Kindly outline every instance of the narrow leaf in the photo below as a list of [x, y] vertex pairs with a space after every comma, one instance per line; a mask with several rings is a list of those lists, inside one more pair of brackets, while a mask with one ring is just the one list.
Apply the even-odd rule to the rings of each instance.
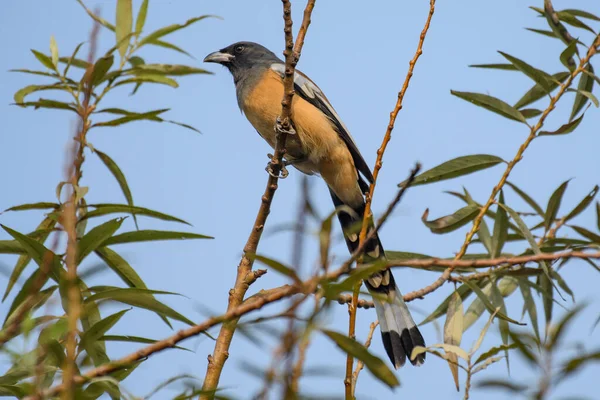
[[106, 74], [112, 66], [114, 62], [114, 55], [109, 55], [98, 59], [94, 65], [93, 70], [91, 77], [91, 82], [92, 86], [95, 86], [101, 82]]
[[130, 41], [124, 39], [131, 33], [133, 24], [132, 9], [132, 0], [117, 0], [116, 15], [116, 26], [115, 28], [116, 40], [119, 46], [119, 52], [122, 58], [125, 57]]
[[468, 66], [474, 68], [495, 69], [511, 71], [517, 71], [518, 69], [512, 64], [493, 63], [491, 64], [480, 64], [470, 65]]
[[138, 48], [148, 43], [153, 42], [169, 34], [187, 27], [201, 20], [213, 16], [207, 15], [196, 17], [190, 19], [182, 24], [175, 24], [164, 27], [157, 30], [151, 33], [139, 41]]
[[[501, 253], [508, 236], [508, 232], [509, 222], [507, 214], [505, 209], [500, 206], [498, 206], [495, 219], [493, 236], [492, 241], [492, 258], [499, 257]], [[499, 204], [503, 204], [505, 203], [503, 191], [501, 189], [499, 197]]]
[[[129, 187], [125, 176], [120, 168], [114, 160], [105, 153], [95, 148], [95, 152], [117, 181], [122, 191], [129, 206], [133, 207], [134, 203], [133, 202], [132, 194]], [[137, 221], [135, 218], [135, 214], [133, 216], [137, 227]]]
[[31, 51], [38, 60], [43, 65], [47, 68], [54, 71], [55, 67], [53, 62], [51, 58], [44, 54], [36, 50], [31, 49]]
[[465, 225], [474, 219], [479, 212], [479, 207], [472, 205], [461, 208], [454, 213], [431, 221], [426, 220], [430, 211], [427, 208], [426, 210], [421, 218], [423, 223], [430, 229], [432, 233], [441, 234], [453, 231]]
[[147, 216], [161, 220], [177, 222], [190, 225], [187, 221], [180, 219], [176, 217], [153, 210], [142, 207], [119, 204], [91, 204], [87, 207], [92, 207], [96, 209], [88, 212], [82, 219], [88, 219], [102, 216], [117, 213], [127, 213], [135, 215], [142, 215]]
[[507, 185], [511, 187], [526, 203], [542, 217], [545, 218], [545, 213], [535, 200], [532, 199], [528, 194], [523, 191], [518, 187], [509, 181], [507, 181]]
[[175, 240], [198, 239], [213, 239], [213, 237], [204, 235], [186, 232], [165, 231], [149, 230], [140, 230], [136, 231], [128, 232], [122, 234], [113, 236], [104, 241], [102, 245], [107, 246], [118, 244], [150, 241], [167, 240]]
[[124, 219], [122, 218], [118, 218], [116, 219], [110, 220], [92, 229], [78, 241], [78, 249], [77, 253], [76, 264], [79, 265], [84, 258], [99, 247], [104, 245], [104, 244], [120, 227]]
[[86, 7], [82, 0], [77, 0], [77, 1], [84, 9], [89, 16], [95, 21], [108, 29], [112, 31], [115, 31], [115, 26], [111, 24], [107, 21], [100, 17], [96, 15], [90, 10]]
[[520, 122], [526, 123], [525, 117], [518, 111], [516, 107], [513, 107], [501, 100], [491, 96], [477, 93], [463, 92], [455, 91], [451, 90], [451, 94], [491, 111], [510, 119]]
[[96, 255], [100, 257], [129, 287], [148, 289], [142, 278], [137, 273], [129, 264], [125, 259], [108, 247], [102, 247], [95, 250]]
[[145, 24], [147, 13], [148, 8], [149, 0], [143, 0], [143, 1], [140, 7], [137, 15], [136, 22], [135, 31], [136, 31], [138, 35], [142, 32]]
[[600, 187], [596, 185], [589, 194], [585, 197], [581, 201], [565, 218], [565, 222], [570, 220], [577, 216], [589, 206], [594, 199]]
[[577, 53], [577, 41], [571, 41], [564, 51], [561, 53], [560, 58], [561, 63], [570, 71], [572, 72], [576, 69], [576, 64], [573, 56]]
[[345, 352], [362, 361], [369, 371], [378, 379], [387, 385], [391, 388], [399, 386], [399, 381], [395, 375], [382, 360], [370, 353], [363, 345], [348, 337], [337, 332], [326, 330], [321, 331], [327, 336], [341, 349]]
[[550, 198], [545, 212], [546, 216], [544, 224], [546, 231], [548, 231], [556, 220], [560, 207], [561, 201], [569, 182], [569, 179], [560, 185], [555, 191]]
[[496, 313], [497, 317], [517, 325], [526, 325], [511, 318], [506, 315], [493, 305], [490, 300], [477, 285], [470, 281], [467, 280], [463, 282], [470, 287], [476, 295], [480, 298], [484, 305], [491, 314]]
[[54, 68], [52, 69], [56, 70], [58, 66], [59, 53], [58, 52], [58, 46], [54, 37], [55, 36], [51, 36], [50, 40], [50, 44], [51, 60]]
[[556, 89], [559, 85], [556, 81], [562, 83], [570, 76], [570, 72], [561, 72], [551, 75], [554, 79], [550, 85], [549, 91], [536, 83], [514, 106], [514, 108], [519, 109], [528, 105], [540, 99], [545, 96], [550, 92]]
[[[435, 167], [416, 176], [411, 186], [427, 184], [449, 179], [470, 174], [474, 172], [492, 167], [504, 161], [498, 157], [490, 155], [478, 154], [480, 155], [474, 155], [462, 156], [445, 162]], [[403, 186], [407, 183], [405, 181], [398, 185]]]
[[573, 132], [578, 126], [581, 122], [585, 114], [585, 113], [578, 118], [572, 121], [562, 125], [562, 126], [555, 131], [543, 131], [539, 132], [538, 136], [542, 136], [547, 135], [547, 136], [552, 135], [567, 134]]
[[[577, 114], [581, 111], [589, 99], [581, 92], [583, 91], [591, 93], [593, 89], [594, 79], [590, 77], [590, 75], [583, 73], [580, 77], [578, 84], [577, 92], [571, 113], [570, 120], [573, 120]], [[590, 73], [594, 75], [594, 70], [591, 64], [589, 62], [584, 69]]]
[[291, 267], [286, 266], [280, 262], [260, 255], [252, 254], [245, 254], [251, 259], [257, 260], [266, 265], [274, 270], [279, 273], [292, 279], [296, 282], [301, 282], [301, 280], [296, 273]]
[[[457, 346], [460, 346], [463, 332], [463, 306], [461, 297], [459, 293], [455, 291], [453, 294], [449, 304], [446, 320], [444, 327], [444, 343]], [[458, 363], [457, 355], [453, 353], [448, 353], [449, 358], [455, 362], [448, 362], [449, 367], [453, 376], [457, 391], [460, 391], [457, 362]]]
[[524, 282], [528, 278], [519, 278], [519, 286], [523, 299], [525, 308], [529, 316], [535, 334], [538, 339], [540, 339], [539, 324], [538, 326], [537, 308], [535, 302], [531, 293], [531, 289], [529, 283]]
[[498, 51], [499, 53], [514, 65], [518, 69], [523, 73], [549, 92], [551, 88], [552, 77], [548, 74], [536, 68], [521, 60], [506, 53]]

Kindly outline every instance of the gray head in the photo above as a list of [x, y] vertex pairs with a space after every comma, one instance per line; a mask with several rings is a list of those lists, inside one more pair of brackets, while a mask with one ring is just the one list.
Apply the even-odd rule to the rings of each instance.
[[282, 63], [283, 61], [277, 57], [274, 53], [258, 43], [241, 41], [233, 44], [218, 51], [211, 53], [204, 58], [204, 62], [211, 62], [220, 64], [228, 68], [234, 77], [236, 82], [244, 76], [250, 69], [257, 68], [268, 68], [274, 63]]

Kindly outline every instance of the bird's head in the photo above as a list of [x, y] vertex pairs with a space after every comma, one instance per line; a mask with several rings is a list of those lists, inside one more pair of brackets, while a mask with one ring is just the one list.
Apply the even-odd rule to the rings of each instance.
[[257, 66], [264, 66], [268, 67], [273, 63], [281, 61], [275, 54], [263, 46], [253, 42], [246, 42], [245, 41], [235, 43], [218, 51], [213, 52], [209, 54], [204, 58], [204, 62], [218, 63], [226, 67], [235, 75], [236, 72], [247, 70]]

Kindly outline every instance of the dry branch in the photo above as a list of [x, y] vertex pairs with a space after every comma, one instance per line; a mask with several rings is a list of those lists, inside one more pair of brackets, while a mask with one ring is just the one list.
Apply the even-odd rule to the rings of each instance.
[[[244, 254], [238, 266], [236, 281], [233, 289], [229, 292], [228, 311], [232, 310], [241, 305], [248, 288], [247, 277], [252, 271], [253, 259], [247, 255], [256, 253], [258, 246], [277, 186], [279, 174], [283, 165], [282, 160], [285, 153], [286, 138], [292, 127], [290, 119], [292, 99], [294, 94], [293, 85], [293, 79], [295, 70], [310, 21], [310, 17], [315, 1], [309, 1], [306, 8], [302, 25], [298, 34], [298, 40], [294, 48], [292, 29], [291, 5], [289, 0], [282, 0], [283, 5], [285, 41], [285, 62], [284, 93], [281, 115], [276, 125], [277, 137], [274, 154], [270, 162], [271, 169], [265, 191], [261, 199], [261, 204], [251, 233], [244, 248]], [[237, 321], [233, 320], [228, 322], [221, 327], [215, 346], [213, 354], [208, 356], [208, 365], [203, 386], [204, 391], [213, 391], [217, 388], [222, 371], [229, 354], [229, 350], [236, 327]]]

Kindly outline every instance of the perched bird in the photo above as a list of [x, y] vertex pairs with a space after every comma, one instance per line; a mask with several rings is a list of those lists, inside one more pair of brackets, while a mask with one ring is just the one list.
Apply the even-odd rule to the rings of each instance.
[[[354, 252], [360, 243], [356, 227], [362, 221], [365, 209], [364, 192], [369, 191], [369, 182], [373, 181], [372, 173], [342, 121], [319, 87], [304, 74], [296, 70], [294, 77], [294, 89], [296, 94], [293, 98], [291, 111], [293, 126], [297, 134], [287, 136], [285, 157], [287, 162], [305, 174], [321, 176], [328, 186], [335, 207], [343, 206], [338, 215], [349, 251]], [[233, 76], [236, 89], [238, 105], [258, 133], [274, 149], [276, 142], [275, 123], [281, 112], [281, 102], [284, 90], [283, 83], [285, 63], [273, 53], [261, 45], [251, 42], [239, 42], [205, 56], [204, 62], [218, 63], [228, 68]], [[386, 269], [369, 277], [365, 283], [373, 297], [385, 349], [393, 365], [397, 368], [404, 366], [407, 356], [413, 365], [421, 365], [425, 359], [425, 352], [410, 360], [414, 346], [425, 346], [424, 340], [403, 300], [390, 269]], [[370, 262], [386, 257], [379, 238], [376, 234], [365, 246], [363, 261]]]

